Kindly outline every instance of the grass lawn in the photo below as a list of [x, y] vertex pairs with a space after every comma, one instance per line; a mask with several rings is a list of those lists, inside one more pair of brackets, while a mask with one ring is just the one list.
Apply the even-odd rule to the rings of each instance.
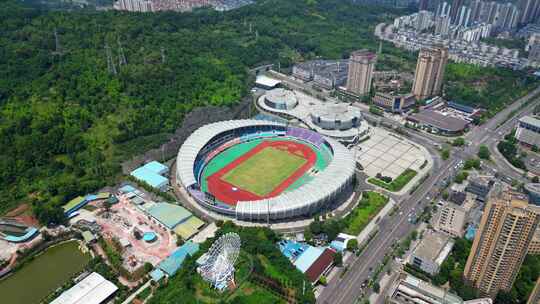
[[387, 183], [377, 178], [371, 178], [367, 181], [370, 183], [378, 186], [390, 191], [394, 192], [399, 191], [411, 180], [416, 176], [418, 172], [414, 170], [410, 169], [406, 169], [406, 170], [393, 180], [392, 181], [391, 183]]
[[255, 154], [225, 174], [221, 179], [239, 188], [250, 192], [260, 196], [264, 196], [273, 191], [279, 185], [307, 162], [305, 158], [271, 147], [267, 147]]
[[363, 193], [362, 198], [357, 207], [352, 210], [350, 214], [345, 217], [344, 219], [346, 226], [345, 232], [352, 235], [358, 235], [376, 214], [385, 206], [388, 201], [388, 197], [385, 196], [376, 192], [367, 191]]

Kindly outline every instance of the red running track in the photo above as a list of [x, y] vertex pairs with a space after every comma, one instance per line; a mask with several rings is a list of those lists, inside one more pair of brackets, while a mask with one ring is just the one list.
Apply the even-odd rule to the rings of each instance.
[[[264, 141], [252, 149], [207, 178], [208, 190], [218, 200], [232, 206], [236, 205], [238, 201], [247, 201], [258, 200], [277, 196], [287, 189], [291, 185], [308, 171], [316, 163], [316, 153], [309, 147], [303, 144], [291, 141]], [[270, 147], [288, 151], [288, 152], [305, 158], [307, 162], [303, 165], [269, 193], [264, 196], [260, 196], [244, 189], [242, 189], [225, 181], [221, 177], [248, 159], [265, 149]], [[236, 192], [232, 189], [236, 187]]]

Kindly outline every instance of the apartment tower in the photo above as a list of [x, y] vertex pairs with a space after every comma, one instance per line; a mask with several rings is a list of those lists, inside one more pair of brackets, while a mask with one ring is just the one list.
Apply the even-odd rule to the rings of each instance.
[[367, 50], [358, 50], [351, 53], [349, 64], [349, 68], [347, 82], [347, 90], [359, 96], [368, 94], [370, 92], [373, 72], [377, 57], [377, 55]]
[[445, 68], [448, 60], [448, 49], [445, 47], [433, 47], [422, 49], [419, 53], [412, 92], [418, 100], [424, 99], [431, 96], [441, 94]]
[[499, 198], [491, 198], [486, 206], [467, 261], [464, 272], [464, 277], [467, 283], [477, 288], [482, 296], [487, 296], [494, 298], [500, 290], [509, 291], [518, 273], [520, 267], [526, 255], [536, 229], [540, 220], [540, 206], [529, 205], [524, 195], [505, 191]]

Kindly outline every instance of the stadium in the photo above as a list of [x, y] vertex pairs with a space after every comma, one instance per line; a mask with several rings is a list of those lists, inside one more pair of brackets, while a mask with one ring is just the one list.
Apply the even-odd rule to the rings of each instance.
[[234, 120], [215, 123], [201, 127], [188, 137], [178, 152], [177, 163], [177, 183], [186, 189], [190, 196], [207, 209], [241, 220], [252, 221], [275, 221], [311, 215], [323, 208], [338, 202], [352, 193], [354, 187], [355, 165], [353, 156], [347, 148], [333, 139], [326, 138], [315, 132], [274, 122], [258, 120]]

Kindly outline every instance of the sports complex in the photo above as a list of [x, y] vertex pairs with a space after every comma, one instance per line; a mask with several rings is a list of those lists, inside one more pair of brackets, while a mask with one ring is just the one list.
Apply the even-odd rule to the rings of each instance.
[[352, 154], [346, 147], [334, 140], [307, 129], [286, 126], [280, 123], [258, 120], [235, 120], [215, 123], [204, 126], [193, 133], [180, 148], [177, 159], [177, 182], [201, 205], [216, 212], [242, 220], [255, 221], [279, 220], [310, 215], [326, 206], [339, 201], [350, 194], [354, 188], [355, 162]]

